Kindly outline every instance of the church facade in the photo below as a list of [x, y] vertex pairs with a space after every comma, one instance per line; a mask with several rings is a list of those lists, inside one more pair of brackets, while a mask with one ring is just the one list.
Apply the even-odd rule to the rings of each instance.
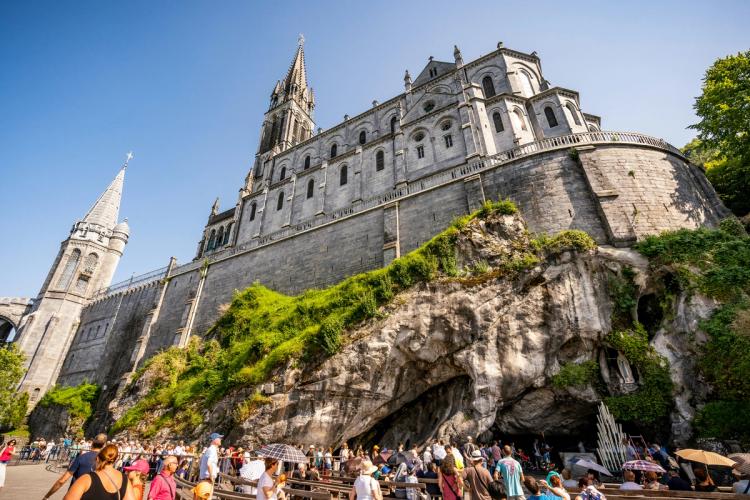
[[[110, 287], [111, 273], [128, 237], [124, 227], [116, 224], [116, 210], [96, 224], [103, 229], [74, 229], [34, 305], [32, 328], [22, 319], [17, 341], [27, 353], [42, 352], [49, 368], [29, 371], [21, 389], [42, 394], [53, 383], [72, 385], [88, 380], [103, 385], [101, 410], [141, 362], [164, 347], [185, 345], [191, 336], [204, 334], [236, 292], [257, 281], [287, 294], [330, 285], [354, 274], [383, 266], [412, 250], [449, 225], [455, 217], [474, 211], [487, 199], [510, 198], [518, 205], [532, 232], [554, 232], [570, 228], [587, 231], [602, 245], [628, 246], [644, 236], [669, 229], [715, 225], [727, 213], [700, 169], [688, 163], [679, 151], [662, 140], [636, 133], [602, 131], [600, 117], [583, 112], [577, 91], [554, 86], [544, 78], [537, 53], [527, 54], [502, 47], [467, 63], [456, 46], [450, 63], [431, 59], [415, 79], [406, 71], [403, 93], [322, 131], [314, 122], [315, 97], [307, 79], [303, 44], [299, 44], [286, 76], [274, 85], [260, 131], [256, 157], [233, 207], [222, 211], [217, 201], [212, 208], [192, 262], [179, 265], [172, 258], [167, 267]], [[80, 247], [82, 263], [95, 247], [102, 264], [86, 276], [73, 271], [69, 282], [65, 269], [73, 247]], [[69, 301], [65, 322], [50, 323], [51, 313], [40, 314], [54, 300]], [[81, 275], [90, 282], [84, 294], [76, 292]]]

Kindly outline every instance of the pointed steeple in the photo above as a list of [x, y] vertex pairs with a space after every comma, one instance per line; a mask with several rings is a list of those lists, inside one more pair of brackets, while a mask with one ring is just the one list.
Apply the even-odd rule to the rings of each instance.
[[121, 169], [115, 178], [106, 189], [99, 197], [83, 219], [83, 222], [99, 225], [110, 229], [116, 226], [119, 213], [122, 192], [123, 188], [125, 171], [127, 167], [127, 162]]
[[304, 93], [307, 89], [307, 79], [304, 55], [304, 38], [301, 34], [298, 40], [298, 45], [296, 53], [285, 78], [283, 82], [283, 89], [288, 93]]

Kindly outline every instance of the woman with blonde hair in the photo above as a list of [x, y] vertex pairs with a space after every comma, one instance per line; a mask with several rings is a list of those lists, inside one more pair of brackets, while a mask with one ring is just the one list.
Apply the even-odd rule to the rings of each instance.
[[96, 458], [96, 470], [78, 478], [69, 489], [63, 500], [134, 500], [133, 491], [125, 475], [114, 468], [119, 456], [117, 445], [110, 444], [103, 447], [99, 452]]

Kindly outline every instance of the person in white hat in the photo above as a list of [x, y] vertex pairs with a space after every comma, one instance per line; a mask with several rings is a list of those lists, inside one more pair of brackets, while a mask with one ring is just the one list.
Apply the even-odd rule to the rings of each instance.
[[360, 474], [355, 481], [349, 495], [349, 500], [383, 500], [382, 492], [378, 481], [373, 478], [372, 474], [379, 469], [369, 460], [362, 461]]
[[475, 449], [471, 452], [470, 459], [470, 465], [465, 468], [461, 471], [462, 477], [469, 485], [471, 500], [492, 500], [488, 488], [493, 479], [491, 474], [483, 465], [483, 458], [480, 450]]

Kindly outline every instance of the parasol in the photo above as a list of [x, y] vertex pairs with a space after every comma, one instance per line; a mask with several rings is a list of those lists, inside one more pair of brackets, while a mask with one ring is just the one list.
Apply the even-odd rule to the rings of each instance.
[[642, 471], [649, 472], [665, 473], [666, 471], [659, 465], [655, 463], [645, 460], [635, 460], [626, 462], [622, 465], [622, 469], [627, 470], [638, 470]]
[[581, 458], [579, 459], [575, 459], [571, 463], [576, 466], [597, 471], [603, 474], [609, 476], [613, 476], [604, 466], [587, 459]]
[[283, 462], [300, 463], [307, 463], [308, 459], [299, 449], [293, 446], [284, 444], [277, 443], [264, 446], [257, 452], [260, 457], [276, 459]]
[[745, 475], [750, 475], [750, 453], [734, 453], [736, 454], [731, 454], [727, 457], [735, 461], [734, 469], [739, 472]]
[[709, 465], [733, 467], [735, 465], [735, 461], [716, 453], [704, 450], [686, 449], [675, 452], [676, 455], [686, 460], [701, 463], [707, 466]]

